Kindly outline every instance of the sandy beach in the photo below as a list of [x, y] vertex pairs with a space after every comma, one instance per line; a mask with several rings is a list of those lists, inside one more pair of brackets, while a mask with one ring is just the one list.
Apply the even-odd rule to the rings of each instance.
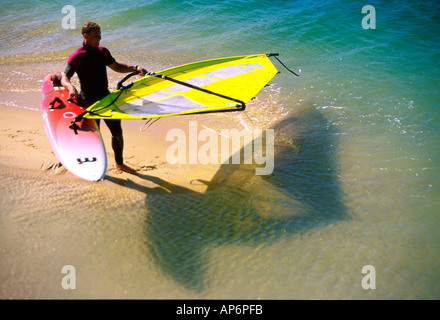
[[[122, 185], [129, 180], [139, 185], [141, 192], [143, 187], [152, 188], [165, 188], [141, 176], [147, 174], [171, 183], [200, 192], [204, 191], [207, 185], [193, 182], [199, 179], [209, 182], [220, 166], [215, 164], [198, 165], [190, 164], [185, 165], [171, 164], [166, 161], [166, 149], [172, 142], [166, 142], [166, 135], [169, 130], [177, 128], [187, 131], [189, 118], [183, 115], [182, 117], [164, 118], [148, 127], [145, 120], [123, 120], [124, 140], [125, 138], [124, 161], [138, 172], [138, 175], [132, 175], [116, 170], [113, 152], [111, 146], [111, 135], [105, 124], [101, 124], [101, 132], [106, 148], [108, 159], [108, 167], [105, 180], [113, 180]], [[0, 93], [9, 95], [7, 99], [11, 100], [11, 94], [16, 99], [27, 99], [26, 105], [34, 105], [35, 109], [26, 109], [0, 105], [0, 109], [2, 113], [1, 122], [0, 145], [0, 166], [15, 170], [32, 170], [46, 176], [54, 176], [58, 179], [64, 180], [79, 179], [69, 172], [62, 166], [52, 150], [45, 132], [41, 115], [38, 109], [40, 101], [39, 93]], [[192, 120], [203, 123], [203, 116]]]
[[[233, 187], [256, 176], [254, 171], [246, 169], [232, 177], [237, 181], [223, 185], [217, 182], [231, 178], [231, 172], [238, 166], [216, 163], [198, 164], [171, 164], [167, 159], [167, 150], [172, 142], [166, 140], [168, 130], [180, 129], [188, 135], [189, 123], [197, 123], [198, 129], [213, 132], [222, 127], [239, 127], [230, 118], [225, 122], [222, 116], [173, 117], [161, 119], [147, 128], [144, 120], [123, 120], [125, 144], [124, 157], [127, 164], [137, 170], [137, 174], [129, 174], [116, 170], [111, 144], [111, 135], [105, 124], [101, 124], [101, 131], [108, 157], [108, 170], [103, 180], [96, 182], [83, 180], [66, 171], [54, 154], [47, 138], [38, 106], [40, 98], [38, 93], [7, 93], [7, 100], [2, 92], [0, 100], [16, 101], [26, 99], [21, 105], [36, 106], [30, 109], [1, 105], [0, 164], [0, 179], [5, 192], [0, 199], [2, 214], [0, 218], [0, 296], [7, 299], [112, 298], [202, 298], [205, 272], [202, 261], [206, 260], [207, 252], [195, 248], [212, 246], [206, 242], [217, 241], [214, 230], [236, 228], [234, 210], [246, 194]], [[78, 269], [78, 290], [66, 290], [60, 285], [62, 278], [61, 267], [71, 265]]]
[[[74, 2], [75, 18], [63, 11], [64, 3], [50, 1], [26, 2], [3, 0], [0, 23], [0, 190], [0, 299], [362, 299], [439, 299], [440, 270], [440, 218], [438, 207], [440, 192], [440, 152], [438, 146], [440, 127], [438, 73], [439, 47], [439, 1], [429, 3], [376, 1], [370, 7], [356, 2], [230, 1], [112, 1]], [[280, 61], [270, 58], [279, 73], [246, 106], [246, 112], [166, 117], [148, 126], [144, 120], [123, 120], [125, 163], [138, 171], [135, 175], [116, 171], [109, 129], [102, 120], [100, 128], [108, 159], [105, 177], [96, 183], [82, 179], [61, 167], [44, 129], [40, 103], [43, 80], [47, 74], [64, 72], [68, 58], [82, 43], [81, 26], [88, 20], [102, 25], [102, 43], [118, 62], [141, 66], [156, 73], [191, 62], [250, 54], [278, 53]], [[248, 142], [233, 144], [231, 130], [264, 131], [262, 143], [273, 140], [268, 134], [274, 132], [273, 156], [262, 160], [254, 142], [251, 149], [252, 161], [206, 163], [206, 159], [232, 160], [237, 153], [244, 161]], [[76, 289], [63, 287], [66, 265], [76, 269]], [[107, 68], [110, 92], [125, 75]], [[173, 141], [176, 132], [186, 138], [182, 148]], [[181, 150], [186, 162], [171, 162]], [[223, 140], [230, 142], [229, 155], [221, 145]], [[256, 170], [265, 167], [269, 170], [260, 176]], [[261, 153], [268, 154], [267, 143]], [[78, 88], [77, 74], [72, 79]]]

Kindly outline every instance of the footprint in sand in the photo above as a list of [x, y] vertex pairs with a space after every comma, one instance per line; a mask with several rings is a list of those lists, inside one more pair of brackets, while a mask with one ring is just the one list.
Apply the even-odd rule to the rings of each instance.
[[39, 132], [39, 130], [16, 130], [15, 133], [11, 133], [6, 136], [12, 139], [16, 142], [23, 143], [25, 146], [33, 148], [37, 148], [33, 142], [35, 140], [31, 137]]
[[49, 171], [53, 170], [54, 174], [57, 175], [67, 172], [67, 169], [63, 166], [61, 162], [52, 162], [50, 163], [43, 163], [41, 167], [41, 169], [45, 171]]
[[[127, 164], [130, 166], [136, 171], [139, 172], [151, 171], [156, 169], [158, 168], [157, 165], [144, 165], [138, 166], [140, 165], [135, 165]], [[116, 168], [112, 168], [108, 171], [113, 172], [118, 174], [122, 174], [123, 172], [123, 171]]]

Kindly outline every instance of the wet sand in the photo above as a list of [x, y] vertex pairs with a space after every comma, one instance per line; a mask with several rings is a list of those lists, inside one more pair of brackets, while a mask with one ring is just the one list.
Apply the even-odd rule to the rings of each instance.
[[[165, 140], [169, 130], [180, 129], [188, 136], [189, 122], [197, 123], [198, 129], [215, 131], [227, 127], [243, 128], [229, 118], [226, 123], [223, 116], [188, 116], [164, 118], [148, 127], [143, 120], [126, 120], [122, 122], [125, 142], [124, 157], [126, 164], [138, 170], [134, 175], [115, 170], [114, 156], [111, 147], [111, 135], [105, 124], [101, 123], [101, 131], [108, 155], [108, 168], [104, 180], [97, 182], [82, 180], [64, 169], [51, 149], [43, 124], [39, 107], [40, 97], [38, 92], [0, 92], [0, 101], [10, 101], [29, 108], [0, 105], [1, 116], [0, 145], [0, 183], [4, 192], [0, 198], [0, 297], [8, 299], [99, 298], [203, 298], [207, 292], [194, 290], [203, 284], [203, 272], [194, 277], [185, 276], [186, 272], [173, 265], [175, 257], [189, 267], [198, 266], [199, 257], [187, 254], [187, 242], [178, 240], [182, 233], [192, 234], [194, 219], [204, 228], [214, 221], [209, 211], [216, 216], [218, 207], [229, 209], [230, 195], [218, 192], [226, 197], [207, 203], [216, 192], [211, 192], [211, 197], [204, 196], [207, 190], [229, 174], [229, 166], [218, 164], [171, 164], [166, 157], [167, 150], [172, 142]], [[61, 267], [71, 264], [78, 269], [78, 290], [64, 290], [61, 285]], [[176, 220], [193, 221], [181, 230], [182, 224]], [[154, 256], [164, 254], [161, 250], [165, 250], [166, 262]], [[178, 250], [168, 257], [170, 245]], [[166, 276], [157, 272], [156, 264]], [[137, 275], [128, 279], [128, 273]], [[254, 171], [249, 171], [249, 175], [254, 176]], [[167, 239], [163, 244], [162, 235]]]
[[[104, 180], [111, 180], [123, 185], [129, 181], [139, 184], [140, 191], [145, 191], [142, 187], [161, 187], [155, 183], [143, 178], [144, 173], [195, 191], [203, 192], [206, 187], [203, 183], [193, 183], [196, 180], [210, 181], [220, 166], [216, 164], [207, 164], [202, 166], [195, 164], [170, 164], [166, 159], [167, 148], [174, 142], [166, 141], [166, 135], [169, 130], [179, 128], [187, 133], [189, 120], [196, 121], [200, 119], [199, 123], [205, 123], [202, 118], [190, 118], [186, 116], [180, 117], [164, 118], [148, 127], [145, 120], [123, 120], [122, 124], [124, 132], [124, 162], [136, 170], [137, 174], [133, 175], [116, 170], [113, 151], [111, 147], [111, 133], [103, 122], [101, 126], [101, 131], [108, 157], [108, 168]], [[0, 121], [0, 167], [16, 170], [33, 170], [41, 174], [56, 176], [62, 180], [80, 179], [69, 172], [62, 166], [52, 150], [46, 135], [38, 105], [40, 101], [39, 93], [29, 92], [25, 94], [15, 93], [0, 93], [1, 95], [15, 95], [16, 99], [27, 99], [26, 105], [35, 105], [35, 109], [29, 109], [0, 105], [1, 116]], [[10, 96], [6, 99], [12, 101]]]
[[[172, 142], [165, 141], [168, 130], [179, 128], [188, 130], [189, 117], [162, 119], [147, 128], [142, 120], [127, 120], [122, 122], [125, 142], [124, 157], [125, 163], [136, 170], [137, 174], [130, 174], [116, 170], [113, 152], [111, 146], [111, 135], [105, 124], [101, 123], [101, 131], [108, 157], [108, 167], [104, 180], [97, 182], [86, 181], [70, 173], [62, 166], [52, 150], [45, 132], [39, 106], [40, 98], [39, 93], [0, 93], [0, 101], [15, 101], [21, 105], [36, 106], [28, 109], [0, 104], [0, 184], [4, 192], [0, 201], [0, 297], [8, 299], [25, 298], [126, 298], [125, 291], [114, 290], [113, 280], [107, 279], [101, 283], [100, 276], [94, 274], [97, 263], [93, 258], [102, 259], [108, 255], [125, 262], [133, 258], [122, 258], [119, 250], [106, 251], [108, 237], [115, 237], [115, 230], [122, 226], [124, 231], [118, 235], [119, 243], [124, 238], [134, 242], [124, 249], [132, 253], [138, 248], [144, 248], [145, 236], [143, 230], [145, 215], [145, 197], [166, 195], [175, 193], [203, 194], [208, 187], [208, 183], [218, 171], [220, 165], [214, 164], [199, 165], [195, 164], [170, 164], [166, 159], [167, 148]], [[74, 260], [74, 267], [92, 265], [91, 270], [83, 271], [81, 290], [63, 290], [60, 285], [61, 267]], [[89, 244], [99, 242], [102, 236], [96, 237], [92, 225], [107, 225], [108, 221], [113, 221], [108, 229], [97, 232], [105, 234], [102, 247], [87, 249], [83, 247], [84, 240]], [[152, 298], [160, 297], [156, 290], [161, 284], [152, 285], [151, 290], [143, 291], [141, 297]], [[88, 276], [92, 287], [99, 286], [99, 292], [84, 290], [84, 273]], [[129, 297], [139, 298], [139, 292]], [[148, 272], [144, 279], [152, 279]], [[199, 117], [201, 125], [207, 124]], [[143, 251], [135, 256], [145, 256]], [[120, 221], [113, 225], [114, 218]], [[142, 262], [148, 265], [152, 262]]]

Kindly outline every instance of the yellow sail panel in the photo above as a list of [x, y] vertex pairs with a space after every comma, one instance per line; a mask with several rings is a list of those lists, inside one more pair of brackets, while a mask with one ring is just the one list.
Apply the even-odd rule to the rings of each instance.
[[239, 110], [263, 88], [273, 77], [278, 72], [266, 54], [224, 58], [202, 61], [167, 69], [141, 79], [136, 80], [130, 87], [115, 91], [88, 108], [87, 118], [141, 119], [203, 112], [226, 111], [235, 109]]

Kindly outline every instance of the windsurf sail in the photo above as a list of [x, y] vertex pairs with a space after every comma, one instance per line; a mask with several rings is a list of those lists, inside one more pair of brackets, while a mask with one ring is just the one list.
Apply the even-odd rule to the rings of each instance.
[[253, 98], [278, 72], [268, 57], [274, 54], [260, 54], [223, 58], [201, 61], [175, 67], [151, 74], [135, 81], [131, 84], [116, 90], [86, 109], [83, 116], [87, 118], [142, 119], [189, 114], [215, 112], [237, 111], [244, 110], [247, 102]]

